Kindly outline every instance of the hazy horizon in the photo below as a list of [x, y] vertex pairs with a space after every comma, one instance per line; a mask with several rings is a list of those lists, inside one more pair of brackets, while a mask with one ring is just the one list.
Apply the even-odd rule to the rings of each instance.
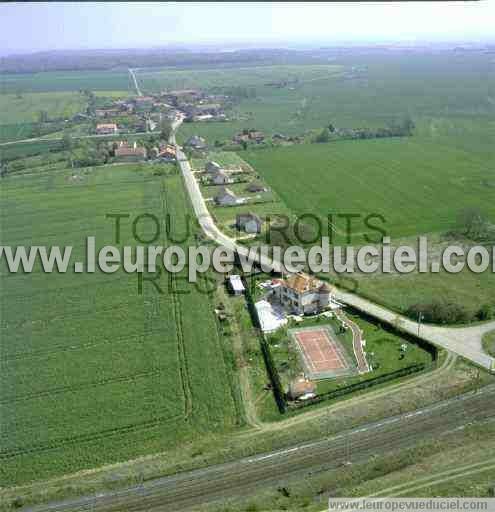
[[234, 47], [287, 46], [338, 44], [397, 44], [486, 43], [495, 41], [492, 28], [495, 17], [495, 3], [483, 0], [479, 2], [383, 3], [340, 4], [322, 3], [289, 4], [277, 3], [254, 4], [250, 3], [94, 3], [74, 4], [70, 3], [2, 4], [0, 10], [1, 55], [61, 50], [94, 50], [145, 49], [168, 47], [230, 46]]

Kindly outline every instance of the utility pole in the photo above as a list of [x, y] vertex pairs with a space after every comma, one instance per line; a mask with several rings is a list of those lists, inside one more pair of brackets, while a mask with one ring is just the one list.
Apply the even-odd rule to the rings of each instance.
[[418, 338], [420, 335], [420, 331], [421, 323], [424, 318], [424, 316], [421, 311], [420, 313], [419, 311], [418, 316]]

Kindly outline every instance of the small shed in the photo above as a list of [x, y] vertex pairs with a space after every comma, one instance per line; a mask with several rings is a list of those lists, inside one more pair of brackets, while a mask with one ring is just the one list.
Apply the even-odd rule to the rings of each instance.
[[303, 377], [300, 377], [290, 382], [288, 394], [290, 400], [305, 400], [316, 397], [315, 396], [316, 387], [315, 383]]
[[232, 291], [234, 295], [240, 295], [244, 294], [245, 290], [245, 288], [239, 275], [230, 275], [228, 281], [229, 287], [231, 291]]

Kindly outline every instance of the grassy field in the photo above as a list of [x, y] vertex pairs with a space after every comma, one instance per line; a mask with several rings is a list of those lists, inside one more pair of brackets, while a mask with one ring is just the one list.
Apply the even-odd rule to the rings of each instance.
[[[243, 86], [254, 90], [256, 95], [242, 100], [236, 109], [242, 119], [226, 123], [194, 123], [184, 127], [185, 136], [196, 132], [211, 141], [227, 139], [244, 128], [256, 128], [269, 133], [279, 132], [289, 135], [301, 135], [312, 129], [320, 129], [330, 122], [339, 127], [381, 127], [410, 115], [416, 123], [419, 133], [437, 137], [447, 135], [454, 146], [477, 145], [489, 153], [495, 127], [493, 116], [495, 109], [495, 72], [489, 55], [468, 53], [451, 56], [416, 54], [363, 55], [358, 53], [338, 56], [330, 65], [270, 66], [256, 69], [256, 74], [248, 69], [234, 73], [230, 70], [217, 70], [166, 72], [139, 74], [143, 84], [151, 90], [172, 86], [216, 87]], [[289, 80], [292, 76], [299, 79], [289, 87], [275, 88], [266, 84], [275, 80]]]
[[[282, 198], [286, 205], [297, 214], [311, 213], [325, 219], [328, 214], [355, 213], [364, 217], [370, 214], [380, 214], [385, 218], [385, 224], [379, 223], [391, 237], [400, 237], [448, 230], [455, 227], [459, 212], [466, 207], [479, 207], [495, 220], [495, 208], [492, 189], [484, 181], [494, 179], [495, 154], [490, 161], [472, 152], [452, 148], [429, 140], [414, 138], [364, 141], [345, 141], [323, 144], [311, 144], [242, 153], [243, 157], [257, 170]], [[356, 221], [355, 234], [367, 233], [376, 239], [376, 234], [365, 227], [362, 222]], [[346, 224], [342, 221], [340, 227], [343, 231]]]
[[77, 71], [55, 72], [28, 73], [22, 74], [0, 74], [0, 94], [10, 94], [34, 92], [57, 92], [86, 90], [84, 89], [103, 91], [134, 91], [133, 86], [129, 78], [129, 74], [127, 70], [120, 70], [116, 71]]
[[86, 100], [84, 96], [78, 92], [50, 93], [22, 94], [18, 96], [14, 94], [1, 94], [0, 97], [1, 124], [6, 124], [30, 122], [38, 122], [39, 111], [46, 111], [49, 118], [62, 118], [66, 119], [86, 108]]
[[[138, 295], [137, 276], [119, 271], [115, 274], [42, 273], [38, 268], [30, 274], [9, 274], [1, 261], [1, 349], [0, 422], [2, 434], [0, 485], [5, 486], [79, 470], [155, 452], [200, 439], [202, 433], [230, 431], [241, 423], [229, 342], [218, 334], [211, 299], [179, 277], [171, 281], [165, 276], [159, 280], [163, 295], [145, 282], [142, 295]], [[155, 177], [147, 167], [129, 165], [79, 170], [77, 179], [72, 178], [74, 171], [53, 171], [37, 176], [14, 176], [1, 181], [1, 244], [6, 245], [74, 245], [72, 261], [83, 259], [85, 236], [96, 235], [97, 247], [114, 243], [113, 224], [104, 218], [107, 213], [129, 213], [132, 218], [141, 213], [152, 213], [162, 218], [166, 212], [173, 216], [172, 228], [176, 234], [185, 230], [184, 213], [188, 208], [179, 176]], [[122, 229], [121, 245], [135, 245], [128, 222]], [[145, 221], [139, 231], [143, 237], [150, 230]], [[167, 246], [167, 238], [163, 233], [158, 242]]]

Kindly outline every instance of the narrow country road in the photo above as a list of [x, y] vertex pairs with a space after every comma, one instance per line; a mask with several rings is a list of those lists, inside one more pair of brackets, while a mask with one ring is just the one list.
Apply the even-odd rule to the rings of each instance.
[[[482, 338], [484, 334], [495, 329], [495, 321], [463, 328], [434, 326], [426, 324], [420, 325], [416, 322], [359, 296], [336, 288], [335, 296], [337, 300], [349, 305], [382, 321], [401, 329], [406, 332], [463, 357], [488, 370], [495, 371], [495, 359], [484, 352], [482, 345]], [[175, 133], [182, 123], [180, 119], [172, 124], [173, 131], [170, 141], [177, 146], [177, 157], [185, 183], [194, 211], [205, 234], [216, 243], [249, 259], [254, 259], [260, 264], [268, 267], [272, 266], [275, 272], [294, 272], [295, 269], [285, 268], [280, 261], [273, 261], [269, 258], [262, 255], [250, 253], [248, 248], [240, 244], [220, 231], [216, 225], [207, 207], [199, 187], [186, 156], [176, 143]]]
[[141, 97], [142, 96], [143, 96], [142, 92], [140, 88], [135, 74], [135, 70], [130, 68], [128, 70], [131, 76], [132, 81], [133, 79], [134, 86], [136, 90], [136, 94]]

